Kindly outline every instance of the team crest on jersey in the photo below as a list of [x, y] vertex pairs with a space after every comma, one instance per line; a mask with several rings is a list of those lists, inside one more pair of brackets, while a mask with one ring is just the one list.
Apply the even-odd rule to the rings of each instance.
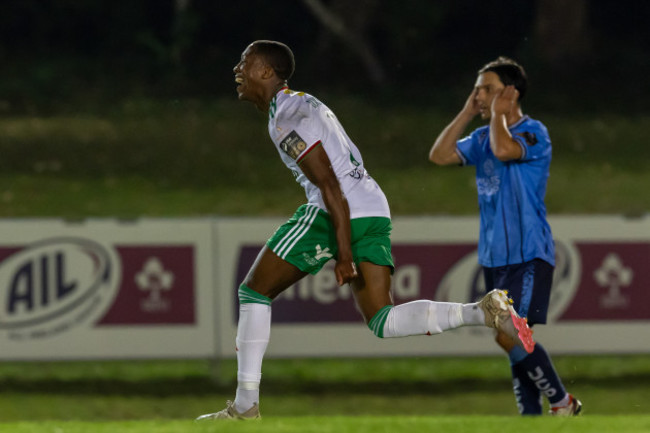
[[515, 134], [518, 135], [524, 138], [527, 144], [527, 145], [532, 146], [536, 145], [538, 143], [538, 139], [537, 139], [535, 134], [530, 132], [521, 132], [523, 133], [519, 133]]
[[290, 157], [295, 160], [306, 148], [306, 144], [304, 140], [299, 136], [295, 130], [294, 130], [285, 138], [280, 142], [279, 147]]

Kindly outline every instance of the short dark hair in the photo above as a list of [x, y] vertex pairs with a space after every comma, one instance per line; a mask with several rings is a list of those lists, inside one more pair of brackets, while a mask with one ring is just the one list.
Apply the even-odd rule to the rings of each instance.
[[289, 47], [281, 42], [266, 40], [259, 40], [252, 43], [256, 54], [261, 55], [265, 60], [273, 69], [278, 77], [286, 81], [290, 79], [294, 72], [295, 68], [295, 62], [293, 53]]
[[501, 56], [499, 58], [484, 65], [478, 72], [478, 74], [482, 74], [486, 72], [493, 72], [497, 74], [501, 82], [506, 86], [513, 85], [518, 90], [519, 94], [518, 100], [521, 101], [526, 93], [527, 87], [527, 76], [523, 67], [515, 61], [507, 57]]

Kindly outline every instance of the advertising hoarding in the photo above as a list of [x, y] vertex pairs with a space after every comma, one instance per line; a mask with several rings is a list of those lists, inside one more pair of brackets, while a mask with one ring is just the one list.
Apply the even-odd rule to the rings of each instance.
[[13, 220], [0, 223], [0, 359], [70, 359], [166, 357], [175, 358], [213, 356], [215, 348], [215, 334], [213, 302], [211, 221], [140, 220], [131, 222], [101, 220], [78, 223], [53, 220]]
[[[568, 353], [648, 352], [650, 345], [650, 276], [644, 271], [650, 263], [650, 218], [628, 219], [620, 217], [599, 216], [595, 217], [559, 217], [550, 219], [555, 234], [557, 262], [549, 311], [549, 325], [535, 327], [535, 335], [554, 351]], [[267, 353], [272, 356], [366, 356], [499, 354], [490, 330], [480, 327], [465, 327], [440, 335], [381, 340], [374, 337], [363, 323], [347, 286], [337, 287], [331, 263], [316, 275], [310, 275], [284, 292], [272, 304], [272, 336]], [[478, 225], [477, 218], [394, 218], [393, 253], [396, 264], [392, 287], [395, 304], [421, 299], [466, 303], [478, 300], [485, 292], [482, 272], [477, 262], [476, 248]], [[222, 356], [232, 356], [237, 315], [236, 290], [266, 239], [282, 221], [247, 220], [243, 228], [241, 221], [220, 229], [220, 242], [225, 254], [234, 252], [220, 274], [223, 287], [231, 287], [230, 292], [222, 292], [220, 338]]]
[[[236, 290], [267, 238], [286, 220], [279, 218], [210, 218], [202, 219], [144, 219], [132, 221], [94, 220], [73, 223], [59, 220], [0, 220], [0, 360], [127, 359], [162, 358], [234, 358], [238, 306]], [[650, 351], [650, 275], [645, 271], [650, 263], [650, 218], [628, 219], [612, 216], [550, 217], [556, 241], [556, 269], [547, 326], [534, 327], [535, 336], [555, 353], [634, 353]], [[310, 275], [287, 290], [272, 303], [272, 331], [268, 357], [371, 356], [418, 356], [500, 354], [490, 329], [471, 326], [436, 335], [382, 340], [374, 336], [362, 321], [347, 286], [337, 287], [331, 261], [318, 275]], [[393, 254], [396, 266], [391, 289], [396, 304], [421, 299], [455, 302], [473, 302], [485, 291], [476, 255], [478, 219], [473, 217], [396, 217], [393, 222]]]

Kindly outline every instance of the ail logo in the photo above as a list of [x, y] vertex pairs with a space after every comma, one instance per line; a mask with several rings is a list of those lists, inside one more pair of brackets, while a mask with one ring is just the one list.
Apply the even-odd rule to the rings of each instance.
[[117, 287], [118, 262], [110, 251], [94, 241], [77, 238], [56, 238], [35, 243], [15, 252], [0, 263], [0, 330], [9, 330], [11, 339], [27, 339], [45, 337], [60, 333], [78, 324], [96, 320], [106, 309], [114, 297]]

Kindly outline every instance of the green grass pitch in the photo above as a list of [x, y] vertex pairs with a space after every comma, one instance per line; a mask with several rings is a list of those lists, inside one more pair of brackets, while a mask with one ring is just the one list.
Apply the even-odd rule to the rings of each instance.
[[261, 405], [263, 420], [251, 422], [192, 422], [196, 416], [223, 408], [226, 399], [233, 399], [236, 382], [235, 360], [225, 360], [218, 364], [207, 360], [45, 362], [0, 362], [0, 432], [14, 433], [139, 432], [355, 432], [418, 432], [422, 431], [481, 432], [607, 432], [626, 433], [650, 431], [650, 404], [647, 399], [650, 386], [650, 354], [596, 356], [555, 356], [555, 364], [568, 389], [584, 402], [584, 415], [575, 418], [520, 417], [516, 411], [505, 357], [324, 359], [269, 359], [265, 361]]
[[495, 416], [469, 416], [381, 416], [375, 417], [361, 416], [309, 417], [271, 417], [259, 421], [245, 422], [226, 421], [215, 423], [202, 424], [186, 421], [139, 421], [117, 422], [85, 422], [63, 421], [28, 422], [0, 424], [4, 431], [16, 433], [89, 433], [150, 433], [183, 433], [188, 432], [205, 433], [214, 432], [227, 433], [231, 432], [246, 433], [266, 432], [301, 433], [372, 433], [409, 432], [504, 433], [524, 431], [528, 433], [566, 432], [577, 433], [611, 432], [624, 433], [647, 433], [650, 429], [650, 415], [640, 416], [593, 416], [573, 418], [530, 418]]

